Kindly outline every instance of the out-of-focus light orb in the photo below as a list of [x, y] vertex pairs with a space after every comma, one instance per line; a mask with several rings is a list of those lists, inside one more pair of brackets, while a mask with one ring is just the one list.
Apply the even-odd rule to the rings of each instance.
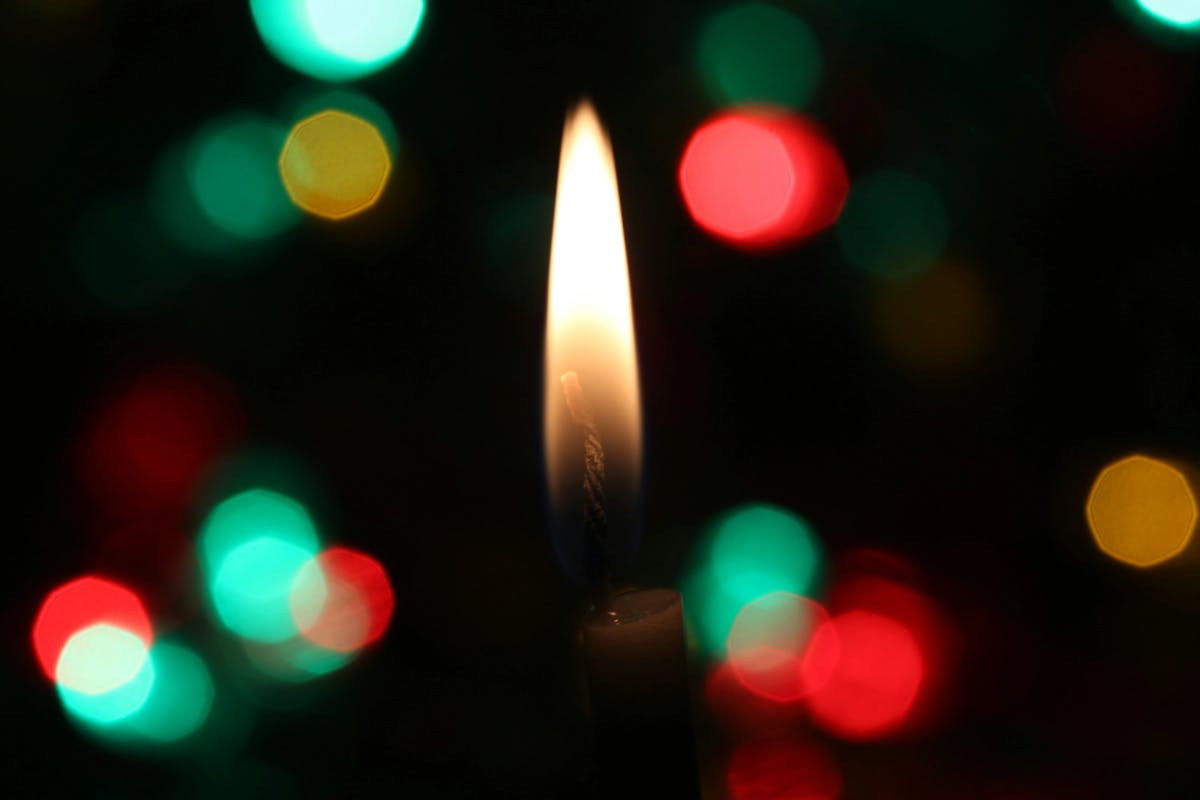
[[903, 366], [924, 374], [945, 374], [963, 370], [976, 363], [987, 347], [991, 323], [988, 299], [976, 273], [956, 263], [940, 262], [931, 269], [904, 280], [881, 282], [876, 288], [874, 308], [876, 326], [881, 343], [886, 351]]
[[848, 179], [839, 154], [819, 127], [800, 116], [763, 108], [725, 111], [704, 122], [691, 136], [680, 162], [678, 181], [686, 207], [699, 228], [728, 244], [750, 251], [770, 250], [794, 242], [832, 225], [841, 213], [848, 190]]
[[727, 642], [728, 659], [735, 673], [745, 687], [756, 694], [776, 702], [788, 703], [797, 701], [824, 685], [836, 664], [840, 653], [836, 642], [815, 642], [818, 631], [824, 636], [835, 635], [833, 628], [824, 624], [829, 616], [819, 604], [791, 592], [772, 592], [749, 603], [739, 612], [732, 626]]
[[1155, 20], [1174, 27], [1189, 29], [1200, 28], [1200, 0], [1135, 0], [1138, 6]]
[[1095, 479], [1086, 503], [1086, 515], [1093, 537], [1102, 551], [1116, 560], [1138, 567], [1149, 567], [1169, 560], [1184, 550], [1192, 537], [1197, 519], [1197, 500], [1184, 474], [1168, 463], [1142, 455], [1132, 455], [1106, 466]]
[[326, 111], [335, 111], [364, 119], [375, 127], [386, 144], [389, 156], [394, 162], [398, 157], [400, 145], [399, 134], [388, 112], [377, 102], [365, 94], [347, 87], [320, 85], [314, 88], [310, 86], [296, 92], [288, 106], [287, 117], [291, 120], [299, 121]]
[[114, 582], [94, 576], [86, 576], [66, 583], [52, 591], [43, 602], [35, 618], [32, 634], [35, 655], [44, 674], [51, 680], [57, 680], [58, 666], [66, 645], [71, 638], [82, 631], [101, 624], [126, 632], [139, 640], [145, 649], [153, 640], [153, 628], [140, 598], [132, 591]]
[[82, 721], [96, 725], [107, 726], [127, 718], [143, 707], [155, 681], [155, 672], [144, 641], [135, 634], [112, 625], [99, 624], [84, 629], [72, 637], [63, 649], [57, 668], [57, 686], [60, 699], [67, 710]]
[[100, 623], [86, 628], [72, 635], [63, 648], [56, 666], [55, 676], [59, 684], [78, 693], [96, 695], [111, 691], [132, 679], [141, 669], [148, 652], [146, 645], [137, 635], [116, 626]]
[[369, 75], [389, 65], [407, 50], [416, 36], [424, 16], [425, 0], [251, 0], [251, 11], [258, 30], [268, 48], [280, 61], [301, 72], [325, 81], [349, 81]]
[[289, 196], [298, 207], [314, 215], [333, 220], [339, 220], [365, 211], [376, 203], [384, 189], [391, 169], [388, 147], [378, 129], [365, 119], [342, 111], [325, 110], [297, 123], [289, 134], [279, 159], [279, 168]]
[[939, 193], [929, 184], [903, 172], [888, 169], [855, 181], [837, 227], [837, 235], [846, 258], [856, 267], [881, 278], [899, 278], [911, 276], [924, 270], [941, 258], [948, 242], [949, 226], [946, 211]]
[[836, 635], [826, 638], [818, 634], [818, 642], [836, 642], [840, 650], [835, 667], [826, 683], [806, 698], [814, 722], [828, 732], [847, 740], [862, 741], [882, 738], [902, 728], [908, 720], [925, 677], [925, 666], [919, 645], [910, 630], [900, 622], [870, 611], [855, 610], [833, 617], [827, 624], [834, 628]]
[[168, 363], [141, 372], [115, 390], [99, 407], [83, 439], [80, 457], [81, 479], [105, 510], [115, 516], [131, 516], [162, 512], [180, 512], [186, 508], [201, 476], [222, 456], [231, 450], [243, 431], [243, 417], [236, 393], [224, 378], [199, 366], [183, 363]]
[[843, 781], [839, 768], [827, 751], [813, 742], [797, 738], [750, 741], [739, 745], [731, 757], [726, 774], [731, 800], [836, 800], [841, 794]]
[[684, 608], [699, 645], [710, 653], [723, 653], [727, 645], [727, 637], [740, 610], [749, 603], [769, 593], [780, 591], [803, 595], [811, 594], [823, 567], [824, 557], [814, 533], [805, 521], [783, 509], [765, 504], [752, 504], [735, 509], [721, 516], [710, 530], [706, 541], [698, 548], [696, 560], [683, 582]]
[[805, 22], [793, 13], [773, 5], [758, 2], [737, 5], [721, 10], [711, 16], [701, 31], [696, 50], [699, 72], [710, 98], [719, 105], [735, 103], [762, 102], [801, 109], [810, 102], [819, 82], [822, 58], [818, 42]]
[[178, 741], [198, 731], [208, 718], [214, 699], [214, 687], [210, 673], [203, 660], [188, 648], [171, 643], [157, 642], [150, 652], [155, 678], [145, 704], [126, 722], [133, 731], [153, 741], [165, 743]]
[[283, 128], [264, 118], [251, 115], [235, 115], [214, 122], [198, 133], [191, 142], [185, 157], [186, 179], [200, 209], [210, 222], [226, 233], [243, 240], [260, 241], [280, 234], [296, 222], [297, 214], [289, 201], [276, 169], [276, 160], [286, 134]]
[[264, 538], [274, 539], [291, 544], [311, 555], [319, 549], [319, 537], [314, 523], [308, 511], [302, 504], [288, 496], [266, 489], [256, 488], [241, 492], [219, 503], [209, 515], [203, 525], [200, 536], [200, 552], [202, 564], [211, 572], [215, 572], [231, 552], [249, 542]]
[[211, 594], [214, 607], [220, 620], [227, 628], [245, 638], [270, 643], [282, 641], [295, 636], [297, 632], [290, 605], [292, 589], [302, 568], [315, 554], [312, 550], [280, 538], [264, 536], [243, 544], [226, 555], [216, 570], [211, 583]]
[[353, 652], [378, 639], [386, 628], [394, 607], [393, 592], [385, 572], [378, 562], [367, 555], [342, 547], [335, 547], [321, 553], [301, 570], [293, 587], [290, 600], [293, 616], [302, 635], [323, 648], [342, 653]]

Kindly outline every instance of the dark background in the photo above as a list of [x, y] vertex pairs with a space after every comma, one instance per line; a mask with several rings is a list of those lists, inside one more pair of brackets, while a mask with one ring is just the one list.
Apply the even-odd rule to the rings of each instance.
[[[388, 110], [402, 138], [403, 164], [382, 207], [338, 227], [310, 219], [239, 268], [206, 273], [163, 302], [131, 313], [94, 303], [67, 267], [71, 228], [101, 196], [141, 192], [160, 149], [226, 109], [268, 110], [305, 79], [268, 55], [242, 2], [94, 2], [60, 15], [8, 0], [1, 16], [0, 186], [3, 192], [9, 516], [5, 621], [5, 772], [18, 794], [92, 796], [580, 797], [591, 769], [574, 642], [585, 596], [560, 573], [544, 530], [540, 453], [540, 368], [552, 201], [563, 112], [581, 93], [590, 93], [612, 135], [621, 186], [648, 431], [646, 536], [637, 584], [675, 584], [693, 538], [712, 515], [746, 500], [772, 501], [805, 515], [833, 555], [861, 545], [886, 548], [913, 561], [965, 640], [954, 712], [942, 728], [916, 740], [854, 746], [830, 741], [851, 798], [1197, 797], [1200, 722], [1197, 571], [1187, 563], [1140, 572], [1106, 560], [1092, 544], [1081, 511], [1088, 484], [1100, 465], [1133, 449], [1187, 459], [1200, 447], [1200, 250], [1195, 219], [1200, 127], [1192, 100], [1196, 55], [1158, 43], [1102, 2], [792, 2], [822, 40], [827, 75], [811, 111], [837, 141], [852, 176], [893, 165], [914, 171], [940, 189], [951, 219], [950, 255], [979, 273], [995, 320], [986, 358], [950, 376], [913, 375], [883, 353], [871, 322], [872, 280], [850, 267], [829, 232], [779, 255], [746, 256], [706, 238], [690, 221], [675, 186], [675, 168], [690, 131], [714, 109], [700, 90], [690, 55], [696, 29], [718, 4], [693, 2], [432, 3], [413, 49], [392, 67], [356, 85]], [[396, 589], [397, 611], [385, 641], [350, 668], [275, 700], [258, 713], [235, 757], [174, 759], [121, 755], [77, 734], [34, 664], [26, 638], [37, 604], [52, 585], [105, 565], [71, 455], [96, 399], [120, 376], [170, 358], [199, 363], [227, 377], [244, 405], [247, 444], [285, 450], [308, 464], [323, 484], [322, 525], [384, 563]], [[1064, 80], [1064, 64], [1096, 37], [1110, 37], [1146, 70], [1110, 69], [1098, 93]], [[221, 642], [205, 619], [171, 615], [212, 661]], [[703, 756], [719, 775], [720, 746]], [[534, 211], [497, 223], [514, 205]], [[158, 608], [187, 604], [163, 593]]]

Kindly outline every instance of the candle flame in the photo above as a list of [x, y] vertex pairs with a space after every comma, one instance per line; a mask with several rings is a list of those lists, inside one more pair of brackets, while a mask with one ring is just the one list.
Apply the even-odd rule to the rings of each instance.
[[638, 543], [637, 508], [640, 491], [642, 444], [641, 403], [627, 262], [615, 167], [609, 139], [590, 103], [584, 101], [568, 113], [562, 141], [551, 251], [544, 373], [544, 443], [553, 539], [564, 568], [578, 579], [585, 575], [583, 536], [584, 499], [582, 491], [584, 467], [583, 434], [564, 396], [563, 377], [573, 372], [593, 414], [595, 426], [604, 444], [608, 558], [617, 569], [629, 566]]

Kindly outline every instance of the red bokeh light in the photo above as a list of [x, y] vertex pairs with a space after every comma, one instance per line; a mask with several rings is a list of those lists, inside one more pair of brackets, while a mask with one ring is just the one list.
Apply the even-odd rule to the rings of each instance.
[[828, 614], [819, 604], [801, 596], [786, 592], [775, 592], [747, 604], [738, 614], [727, 641], [729, 662], [737, 678], [749, 690], [765, 698], [782, 703], [795, 702], [819, 688], [828, 680], [836, 665], [839, 652], [834, 629], [827, 625]]
[[83, 481], [98, 502], [111, 514], [122, 517], [183, 511], [203, 473], [220, 457], [228, 453], [240, 438], [243, 426], [242, 414], [234, 390], [219, 376], [190, 364], [167, 364], [142, 373], [113, 394], [98, 409], [82, 442], [80, 464]]
[[828, 753], [814, 743], [796, 738], [791, 739], [748, 742], [737, 748], [730, 761], [727, 773], [729, 792], [732, 800], [836, 800], [842, 789], [842, 777], [836, 764]]
[[[808, 707], [815, 722], [830, 733], [849, 740], [868, 740], [882, 738], [902, 728], [909, 719], [925, 678], [925, 664], [919, 644], [909, 629], [899, 621], [870, 611], [855, 610], [835, 616], [825, 624], [834, 629], [841, 650], [835, 668], [827, 683], [808, 697]], [[820, 648], [822, 639], [818, 636], [815, 645]]]
[[139, 597], [129, 589], [106, 579], [94, 576], [84, 576], [62, 585], [51, 592], [42, 603], [34, 622], [32, 637], [35, 654], [42, 671], [50, 680], [54, 680], [61, 651], [70, 637], [84, 628], [103, 623], [129, 631], [140, 638], [149, 647], [153, 640], [153, 629], [148, 615]]
[[385, 571], [377, 561], [362, 553], [344, 547], [333, 547], [317, 556], [316, 562], [325, 581], [326, 599], [313, 620], [305, 619], [292, 608], [302, 635], [310, 641], [328, 650], [344, 653], [353, 652], [378, 639], [386, 629], [394, 608], [394, 595]]
[[677, 176], [686, 207], [697, 224], [712, 235], [747, 250], [770, 250], [817, 232], [833, 224], [841, 213], [850, 185], [840, 155], [817, 125], [798, 115], [767, 108], [746, 108], [721, 113], [703, 123], [693, 134], [684, 151]]
[[738, 677], [729, 661], [722, 661], [710, 669], [705, 682], [705, 705], [721, 722], [723, 728], [736, 735], [762, 736], [777, 733], [781, 734], [794, 729], [807, 713], [802, 703], [779, 703], [750, 691]]
[[1181, 100], [1181, 67], [1170, 55], [1124, 30], [1102, 30], [1091, 34], [1069, 52], [1061, 68], [1059, 87], [1061, 116], [1074, 138], [1088, 150], [1114, 152], [1133, 150], [1150, 144], [1167, 130]]

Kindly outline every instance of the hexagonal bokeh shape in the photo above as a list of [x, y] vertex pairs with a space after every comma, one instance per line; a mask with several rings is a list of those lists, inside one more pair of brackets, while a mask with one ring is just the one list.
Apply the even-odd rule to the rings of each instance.
[[339, 110], [325, 110], [298, 122], [288, 135], [279, 159], [282, 180], [293, 202], [306, 212], [331, 220], [340, 220], [363, 212], [376, 204], [386, 185], [391, 169], [391, 160], [383, 137], [375, 126], [363, 118]]
[[1169, 463], [1142, 455], [1131, 455], [1109, 464], [1099, 474], [1093, 483], [1086, 505], [1087, 520], [1096, 543], [1104, 553], [1121, 562], [1140, 567], [1149, 567], [1168, 561], [1184, 550], [1192, 537], [1198, 516], [1196, 498], [1185, 474]]

